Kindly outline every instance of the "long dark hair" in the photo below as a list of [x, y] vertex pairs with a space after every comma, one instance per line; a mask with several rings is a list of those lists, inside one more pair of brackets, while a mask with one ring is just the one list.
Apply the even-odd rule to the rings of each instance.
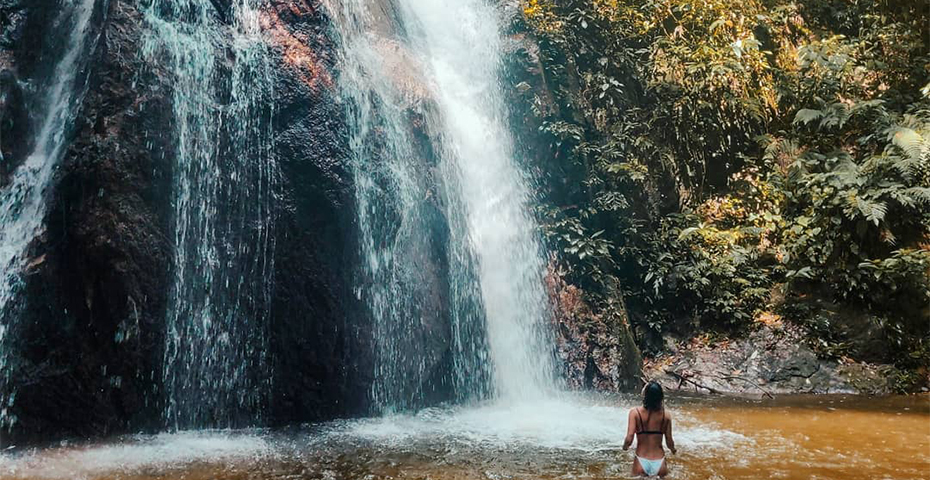
[[650, 381], [645, 387], [643, 391], [643, 407], [650, 411], [656, 411], [661, 410], [664, 397], [664, 392], [662, 387], [657, 381]]

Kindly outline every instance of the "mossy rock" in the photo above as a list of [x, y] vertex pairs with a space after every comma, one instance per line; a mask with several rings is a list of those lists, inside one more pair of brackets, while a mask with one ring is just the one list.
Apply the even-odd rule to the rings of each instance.
[[836, 370], [837, 374], [844, 379], [846, 383], [862, 394], [887, 394], [893, 392], [893, 379], [897, 377], [898, 370], [890, 365], [875, 365], [860, 363], [853, 363], [839, 365]]

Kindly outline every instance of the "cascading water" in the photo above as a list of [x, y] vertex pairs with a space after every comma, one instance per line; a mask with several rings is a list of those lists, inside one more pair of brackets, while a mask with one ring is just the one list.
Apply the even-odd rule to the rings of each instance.
[[7, 413], [15, 398], [10, 379], [14, 372], [11, 360], [16, 347], [14, 338], [9, 338], [18, 314], [14, 302], [21, 286], [21, 274], [26, 265], [28, 247], [41, 230], [45, 217], [47, 191], [51, 184], [55, 168], [63, 156], [71, 128], [86, 87], [86, 78], [82, 77], [88, 50], [93, 46], [92, 21], [96, 0], [72, 0], [65, 3], [55, 22], [59, 29], [69, 32], [64, 38], [66, 42], [63, 56], [59, 60], [50, 78], [49, 87], [40, 91], [39, 114], [32, 151], [16, 169], [0, 193], [0, 373], [0, 431], [9, 427], [17, 420]]
[[436, 194], [430, 186], [435, 164], [418, 144], [415, 132], [408, 127], [426, 93], [416, 76], [417, 66], [397, 39], [390, 36], [392, 21], [390, 12], [381, 8], [386, 5], [360, 0], [347, 0], [332, 8], [342, 43], [340, 81], [343, 99], [347, 108], [360, 235], [362, 272], [358, 294], [367, 302], [374, 319], [374, 336], [376, 343], [376, 369], [372, 395], [376, 408], [386, 411], [416, 407], [424, 401], [428, 377], [425, 347], [429, 341], [428, 322], [444, 312], [430, 311], [426, 304], [432, 297], [430, 272], [434, 271], [440, 254], [437, 235], [432, 234], [438, 210]]
[[271, 110], [271, 72], [266, 45], [260, 31], [257, 1], [234, 0], [226, 11], [217, 11], [219, 3], [208, 0], [155, 0], [143, 10], [147, 29], [142, 48], [145, 58], [167, 70], [173, 85], [174, 198], [175, 242], [174, 267], [167, 319], [164, 383], [167, 397], [166, 418], [169, 428], [225, 427], [258, 420], [269, 380], [264, 375], [266, 345], [265, 326], [270, 307], [273, 264], [273, 206], [276, 170], [272, 155]]
[[[430, 372], [424, 371], [424, 316], [449, 315], [452, 327], [453, 363], [452, 381], [461, 398], [495, 396], [514, 399], [554, 392], [554, 370], [544, 331], [548, 303], [543, 283], [544, 261], [531, 212], [530, 182], [517, 165], [504, 116], [505, 111], [499, 79], [501, 39], [498, 11], [484, 1], [397, 0], [393, 5], [349, 0], [331, 8], [342, 45], [340, 82], [350, 122], [364, 274], [359, 292], [373, 311], [377, 346], [374, 401], [383, 411], [414, 406]], [[422, 278], [430, 255], [438, 255], [429, 242], [445, 241], [442, 263], [446, 264], [448, 312], [423, 311], [428, 279]], [[448, 230], [445, 238], [434, 232], [437, 220], [428, 214], [430, 204], [441, 205]], [[419, 135], [429, 136], [429, 148], [417, 148]]]
[[501, 28], [498, 11], [484, 0], [468, 0], [449, 3], [436, 0], [400, 0], [408, 28], [411, 32], [411, 46], [424, 57], [442, 122], [441, 154], [449, 204], [461, 202], [465, 216], [467, 245], [474, 252], [487, 327], [494, 393], [509, 400], [532, 398], [549, 395], [554, 391], [554, 368], [544, 329], [548, 311], [548, 301], [543, 282], [545, 262], [532, 213], [530, 179], [519, 168], [515, 160], [511, 137], [504, 118], [506, 110], [502, 97], [500, 80]]

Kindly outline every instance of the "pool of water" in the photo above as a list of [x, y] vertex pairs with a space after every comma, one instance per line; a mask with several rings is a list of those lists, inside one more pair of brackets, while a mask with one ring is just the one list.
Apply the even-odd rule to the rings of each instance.
[[[432, 408], [413, 414], [370, 419], [343, 420], [284, 431], [205, 431], [116, 438], [111, 441], [7, 453], [0, 457], [0, 479], [156, 480], [175, 479], [197, 480], [410, 479], [604, 479], [629, 477], [631, 453], [620, 450], [626, 432], [626, 410], [636, 402], [632, 397], [579, 395], [544, 401], [451, 408]], [[669, 457], [670, 477], [678, 479], [930, 479], [930, 397], [926, 396], [871, 398], [848, 396], [783, 397], [773, 400], [702, 397], [675, 397], [668, 404], [676, 419], [675, 432], [679, 455]]]

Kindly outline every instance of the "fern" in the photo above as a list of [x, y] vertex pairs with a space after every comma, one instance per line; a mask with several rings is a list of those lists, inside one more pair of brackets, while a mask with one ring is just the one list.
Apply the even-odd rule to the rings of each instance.
[[890, 131], [891, 139], [894, 145], [901, 149], [906, 154], [906, 159], [912, 162], [916, 165], [930, 161], [930, 139], [925, 138], [920, 134], [910, 128], [894, 127]]
[[845, 216], [850, 220], [855, 220], [861, 216], [867, 221], [874, 223], [877, 226], [884, 219], [887, 212], [887, 205], [885, 202], [873, 200], [860, 195], [855, 190], [851, 190], [846, 195], [846, 205], [844, 209]]
[[910, 188], [904, 189], [901, 193], [914, 201], [915, 204], [930, 204], [930, 187], [912, 187]]

